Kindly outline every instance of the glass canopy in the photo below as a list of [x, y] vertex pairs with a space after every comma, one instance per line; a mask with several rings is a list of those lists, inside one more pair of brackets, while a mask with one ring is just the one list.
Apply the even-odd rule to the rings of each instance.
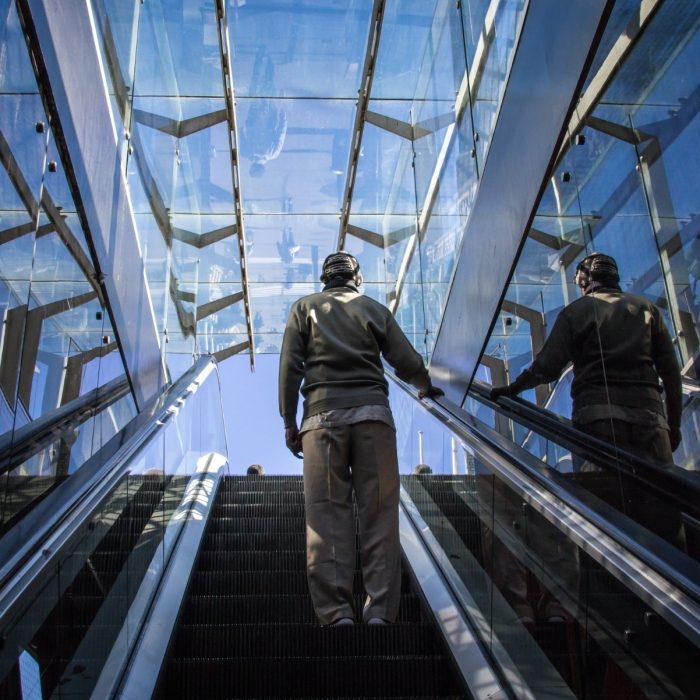
[[390, 306], [418, 350], [430, 357], [464, 224], [471, 203], [527, 2], [520, 0], [495, 0], [456, 4], [451, 0], [209, 0], [150, 0], [145, 3], [116, 0], [92, 0], [121, 140], [128, 181], [156, 319], [171, 373], [187, 366], [198, 353], [213, 352], [221, 359], [239, 351], [278, 353], [289, 307], [299, 296], [320, 289], [320, 266], [325, 256], [341, 246], [356, 254], [365, 274], [365, 292]]

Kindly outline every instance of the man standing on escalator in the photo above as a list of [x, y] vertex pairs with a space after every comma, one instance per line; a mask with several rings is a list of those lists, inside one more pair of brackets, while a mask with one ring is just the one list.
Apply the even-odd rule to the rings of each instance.
[[[399, 606], [401, 557], [398, 528], [399, 480], [395, 432], [381, 356], [393, 366], [400, 378], [418, 387], [421, 397], [442, 395], [442, 390], [433, 387], [421, 356], [415, 351], [388, 309], [358, 291], [362, 278], [357, 260], [342, 250], [325, 258], [322, 271], [323, 291], [299, 299], [290, 309], [280, 358], [279, 391], [280, 412], [284, 420], [286, 445], [298, 458], [303, 451], [307, 550], [307, 579], [316, 614], [322, 624], [354, 624], [356, 615], [352, 584], [356, 560], [353, 491], [359, 520], [360, 555], [366, 598], [361, 617], [369, 624], [384, 624], [395, 621]], [[300, 430], [296, 425], [299, 389], [304, 396], [304, 413]]]

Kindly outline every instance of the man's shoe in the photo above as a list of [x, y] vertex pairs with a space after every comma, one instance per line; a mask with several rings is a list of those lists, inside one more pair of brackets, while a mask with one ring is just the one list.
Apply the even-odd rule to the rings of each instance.
[[348, 617], [341, 617], [331, 623], [331, 626], [343, 626], [354, 625], [355, 623], [353, 619]]
[[375, 617], [374, 618], [370, 618], [367, 622], [368, 625], [388, 625], [389, 623], [385, 620], [381, 618]]

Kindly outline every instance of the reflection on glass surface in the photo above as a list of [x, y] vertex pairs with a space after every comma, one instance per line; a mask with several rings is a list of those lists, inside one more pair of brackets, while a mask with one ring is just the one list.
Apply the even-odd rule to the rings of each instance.
[[[496, 385], [512, 379], [531, 362], [560, 309], [578, 297], [578, 291], [571, 284], [577, 262], [588, 252], [603, 251], [616, 258], [620, 269], [622, 290], [645, 296], [659, 307], [675, 344], [684, 375], [697, 379], [697, 360], [700, 343], [695, 267], [700, 267], [698, 245], [698, 169], [692, 166], [698, 155], [698, 75], [695, 67], [700, 59], [700, 36], [697, 14], [690, 11], [686, 2], [669, 0], [657, 11], [603, 93], [598, 95], [592, 112], [576, 132], [569, 135], [541, 202], [489, 342], [483, 364], [488, 365]], [[640, 3], [617, 2], [591, 71], [600, 70], [608, 52], [638, 10]], [[693, 402], [686, 406], [683, 421], [684, 446], [674, 457], [687, 469], [696, 469], [698, 436]], [[556, 384], [532, 393], [538, 404], [568, 414], [569, 405]]]
[[230, 125], [225, 99], [215, 2], [205, 6], [156, 0], [146, 6], [138, 3], [128, 8], [113, 0], [93, 0], [102, 50], [109, 73], [109, 89], [116, 107], [115, 120], [124, 124], [118, 137], [126, 144], [123, 159], [152, 303], [165, 358], [173, 358], [172, 377], [181, 372], [184, 358], [195, 359], [198, 352], [197, 334], [225, 331], [216, 325], [216, 317], [206, 305], [224, 297], [199, 286], [235, 282], [241, 290], [241, 263], [238, 247], [229, 135]]
[[[526, 2], [515, 0], [455, 4], [447, 0], [399, 2], [386, 2], [369, 107], [372, 117], [365, 125], [349, 211], [353, 225], [363, 229], [362, 235], [347, 234], [347, 248], [357, 252], [372, 294], [395, 312], [426, 354], [434, 343], [445, 297], [477, 182], [478, 148], [484, 149], [492, 124], [482, 125], [479, 144], [474, 139], [471, 98], [488, 104], [493, 117], [502, 95]], [[193, 322], [200, 299], [217, 300], [198, 286], [239, 280], [229, 272], [240, 262], [233, 245], [209, 255], [211, 242], [233, 222], [233, 199], [214, 3], [210, 6], [154, 0], [143, 6], [93, 0], [112, 95], [129, 144], [126, 169], [155, 313], [167, 353], [195, 354], [231, 333], [236, 309]], [[232, 80], [235, 93], [240, 186], [251, 285], [281, 285], [299, 295], [318, 279], [318, 265], [337, 245], [337, 216], [342, 207], [355, 112], [373, 9], [372, 0], [303, 0], [291, 6], [265, 0], [227, 4], [232, 50]], [[262, 306], [251, 305], [249, 320], [260, 329], [276, 328], [259, 287], [255, 294]], [[220, 337], [213, 343], [197, 339], [202, 333]], [[410, 286], [417, 282], [434, 286], [421, 291]]]
[[[389, 395], [397, 426], [397, 442], [402, 485], [441, 547], [434, 555], [439, 564], [450, 569], [462, 580], [475, 604], [471, 618], [481, 620], [482, 642], [492, 655], [515, 674], [536, 698], [548, 695], [582, 698], [660, 695], [692, 696], [694, 645], [658, 615], [659, 627], [652, 631], [637, 623], [649, 606], [567, 537], [564, 527], [545, 518], [525, 494], [517, 491], [505, 480], [496, 463], [480, 455], [477, 443], [464, 443], [404, 391], [392, 384]], [[639, 630], [639, 642], [632, 645], [621, 643], [626, 629]]]
[[[1, 2], [0, 7], [0, 52], [3, 68], [0, 74], [0, 300], [3, 322], [0, 332], [0, 436], [13, 438], [15, 430], [38, 418], [51, 415], [55, 410], [125, 373], [82, 225], [75, 206], [60, 153], [44, 108], [13, 2]], [[134, 415], [135, 407], [130, 396], [106, 408], [102, 415], [85, 421], [74, 433], [62, 437], [21, 464], [11, 465], [2, 476], [2, 527], [23, 516], [28, 507], [80, 466]]]
[[[43, 692], [46, 697], [59, 695], [90, 696], [109, 656], [120, 664], [141, 629], [127, 614], [137, 597], [151, 598], [172, 552], [183, 518], [173, 517], [192, 475], [208, 469], [228, 471], [228, 456], [218, 377], [215, 366], [206, 374], [199, 374], [199, 382], [190, 385], [187, 398], [174, 406], [169, 419], [157, 427], [145, 444], [132, 446], [120, 466], [121, 476], [96, 510], [85, 519], [74, 537], [57, 552], [57, 565], [44, 576], [47, 586], [26, 596], [1, 631], [9, 643], [0, 650], [0, 697], [18, 698], [16, 666], [20, 652], [30, 647], [40, 660]], [[6, 517], [27, 503], [32, 493], [37, 497], [39, 487], [53, 479], [53, 487], [75, 469], [73, 457], [94, 455], [108, 439], [123, 427], [122, 418], [133, 415], [133, 401], [128, 395], [94, 418], [77, 427], [71, 460], [66, 459], [64, 443], [67, 436], [34, 459], [34, 463], [20, 466], [25, 488], [14, 491], [15, 500], [7, 500]], [[124, 445], [127, 439], [124, 433], [116, 438], [116, 444]], [[108, 459], [104, 453], [95, 455], [98, 465]], [[164, 397], [172, 405], [173, 395]]]
[[501, 100], [504, 94], [511, 63], [517, 46], [517, 40], [525, 17], [528, 4], [526, 0], [478, 0], [466, 4], [462, 14], [467, 42], [467, 63], [469, 67], [469, 80], [477, 155], [480, 168], [484, 164]]
[[245, 194], [245, 206], [248, 212], [256, 214], [296, 213], [301, 214], [338, 212], [342, 202], [343, 176], [347, 161], [348, 145], [347, 136], [352, 124], [354, 101], [347, 100], [286, 98], [278, 99], [260, 98], [237, 98], [240, 135], [241, 169], [241, 186]]
[[[503, 93], [527, 3], [517, 0], [459, 3], [436, 0], [409, 3], [388, 1], [386, 5], [374, 76], [350, 209], [346, 245], [371, 272], [371, 280], [384, 283], [385, 291], [376, 297], [390, 307], [409, 336], [416, 339], [416, 349], [429, 358], [432, 351], [465, 226], [475, 195], [480, 167]], [[390, 239], [392, 228], [401, 216], [407, 221], [398, 228], [400, 242]], [[383, 261], [385, 273], [383, 281], [375, 271]]]
[[237, 94], [241, 97], [280, 95], [298, 97], [340, 98], [356, 98], [372, 7], [372, 0], [300, 0], [288, 5], [271, 0], [259, 0], [255, 2], [234, 2], [231, 11], [231, 31], [236, 49], [235, 64]]
[[[415, 214], [416, 205], [415, 182], [411, 166], [413, 155], [410, 142], [403, 138], [371, 124], [366, 124], [363, 133], [363, 138], [352, 203], [352, 215], [384, 214], [394, 216]], [[399, 116], [394, 117], [404, 122], [410, 122], [410, 102], [400, 102], [404, 109], [398, 110], [395, 103], [371, 101], [370, 108], [385, 116], [392, 116], [398, 112], [404, 112]], [[394, 108], [390, 111], [385, 107], [390, 106]]]

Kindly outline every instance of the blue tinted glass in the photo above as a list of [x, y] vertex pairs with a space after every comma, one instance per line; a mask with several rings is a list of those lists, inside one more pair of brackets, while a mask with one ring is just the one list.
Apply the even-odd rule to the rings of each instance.
[[47, 123], [41, 100], [38, 94], [0, 94], [0, 133], [8, 145], [12, 160], [12, 166], [6, 160], [5, 169], [14, 185], [27, 183], [29, 194], [38, 201], [42, 179], [46, 150], [47, 133], [45, 128], [43, 133], [37, 133], [36, 126], [38, 122]]
[[267, 97], [356, 97], [361, 75], [372, 7], [372, 0], [299, 0], [293, 3], [280, 3], [275, 0], [260, 0], [256, 2], [234, 3], [230, 10], [231, 40], [236, 48], [233, 61], [236, 94], [240, 97], [262, 96]]
[[[407, 139], [372, 124], [366, 124], [363, 131], [362, 146], [358, 163], [352, 203], [352, 214], [390, 214], [394, 215], [416, 213], [415, 181], [411, 166], [413, 155], [411, 144]], [[370, 100], [369, 109], [378, 114], [399, 120], [405, 124], [411, 124], [411, 101], [380, 101]]]
[[286, 288], [301, 283], [313, 283], [320, 279], [322, 260], [335, 249], [338, 235], [338, 216], [334, 214], [304, 215], [288, 214], [262, 215], [253, 214], [246, 216], [246, 239], [249, 246], [248, 255], [249, 278], [251, 282], [274, 282], [283, 283]]
[[[654, 103], [677, 104], [678, 98], [689, 96], [696, 85], [697, 65], [700, 60], [700, 43], [697, 36], [696, 13], [687, 0], [667, 0], [658, 11], [651, 23], [603, 96], [603, 101], [614, 104], [639, 104], [647, 99]], [[661, 69], [664, 80], [658, 80]]]
[[436, 12], [444, 13], [446, 6], [453, 4], [438, 0], [387, 0], [382, 27], [382, 32], [371, 96], [375, 99], [396, 99], [413, 100], [420, 88], [426, 53], [430, 55], [434, 48], [431, 42], [431, 29]]
[[26, 43], [15, 7], [15, 3], [11, 0], [0, 0], [0, 47], [2, 47], [2, 70], [0, 70], [0, 93], [31, 93], [36, 91], [36, 84], [34, 74], [30, 60], [27, 54]]
[[216, 3], [199, 3], [173, 2], [166, 0], [149, 0], [142, 8], [139, 24], [138, 49], [135, 83], [135, 95], [199, 96], [218, 96], [223, 94], [223, 87], [218, 39], [216, 30]]
[[244, 193], [244, 205], [248, 213], [294, 213], [302, 214], [338, 212], [342, 202], [345, 170], [347, 163], [349, 146], [347, 138], [354, 114], [354, 101], [334, 100], [239, 98], [237, 102], [241, 164], [241, 188]]
[[350, 231], [346, 238], [345, 249], [352, 253], [358, 259], [366, 282], [385, 282], [394, 285], [397, 281], [402, 262], [410, 247], [414, 245], [416, 226], [415, 214], [406, 216], [386, 214], [373, 216], [357, 215], [350, 216], [350, 224], [380, 237], [382, 245], [376, 245], [379, 239], [372, 239], [375, 243], [367, 242], [357, 237]]

